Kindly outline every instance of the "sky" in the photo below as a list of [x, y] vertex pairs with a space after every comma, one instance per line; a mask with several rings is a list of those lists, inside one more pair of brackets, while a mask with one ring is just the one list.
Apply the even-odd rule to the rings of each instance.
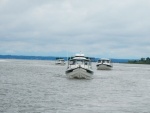
[[150, 0], [0, 0], [0, 55], [14, 55], [47, 56], [71, 56], [77, 53], [82, 53], [90, 57], [95, 57], [100, 58], [104, 57], [109, 58], [121, 58], [125, 59], [144, 58], [150, 57]]

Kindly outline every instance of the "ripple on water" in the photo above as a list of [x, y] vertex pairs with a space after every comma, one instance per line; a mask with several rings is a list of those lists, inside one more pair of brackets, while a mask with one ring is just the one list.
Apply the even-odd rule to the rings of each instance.
[[150, 65], [140, 65], [118, 64], [114, 64], [112, 71], [106, 71], [96, 70], [96, 67], [93, 67], [94, 73], [92, 80], [76, 79], [68, 79], [65, 74], [66, 66], [60, 66], [52, 65], [55, 63], [50, 61], [16, 60], [11, 60], [8, 62], [0, 62], [0, 98], [0, 113], [12, 113], [10, 112], [18, 113], [92, 113], [113, 113], [111, 112], [119, 113], [143, 113], [141, 112], [150, 113], [150, 96], [149, 98], [150, 90], [150, 78], [149, 73]]

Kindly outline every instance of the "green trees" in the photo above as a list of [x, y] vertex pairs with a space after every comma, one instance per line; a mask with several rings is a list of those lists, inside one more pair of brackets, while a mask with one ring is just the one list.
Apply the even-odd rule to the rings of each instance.
[[140, 60], [136, 60], [128, 61], [128, 63], [141, 64], [150, 64], [150, 58], [148, 57], [146, 58], [141, 58]]

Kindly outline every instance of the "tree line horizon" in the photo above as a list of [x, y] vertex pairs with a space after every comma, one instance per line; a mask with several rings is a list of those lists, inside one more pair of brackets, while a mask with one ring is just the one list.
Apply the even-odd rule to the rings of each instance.
[[150, 64], [150, 57], [146, 57], [148, 58], [142, 58], [139, 60], [135, 60], [131, 61], [131, 60], [127, 62], [129, 63], [142, 64]]

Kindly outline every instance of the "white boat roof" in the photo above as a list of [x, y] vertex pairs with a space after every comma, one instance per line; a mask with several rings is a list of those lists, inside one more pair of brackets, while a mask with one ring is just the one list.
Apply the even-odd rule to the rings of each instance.
[[108, 58], [100, 58], [102, 59], [98, 59], [101, 60], [111, 60]]
[[75, 57], [85, 57], [85, 55], [83, 54], [76, 54]]
[[83, 60], [90, 60], [86, 58], [84, 54], [75, 54], [75, 56], [71, 59], [76, 60], [78, 59]]
[[86, 58], [84, 57], [75, 57], [72, 59], [77, 59], [86, 60]]

